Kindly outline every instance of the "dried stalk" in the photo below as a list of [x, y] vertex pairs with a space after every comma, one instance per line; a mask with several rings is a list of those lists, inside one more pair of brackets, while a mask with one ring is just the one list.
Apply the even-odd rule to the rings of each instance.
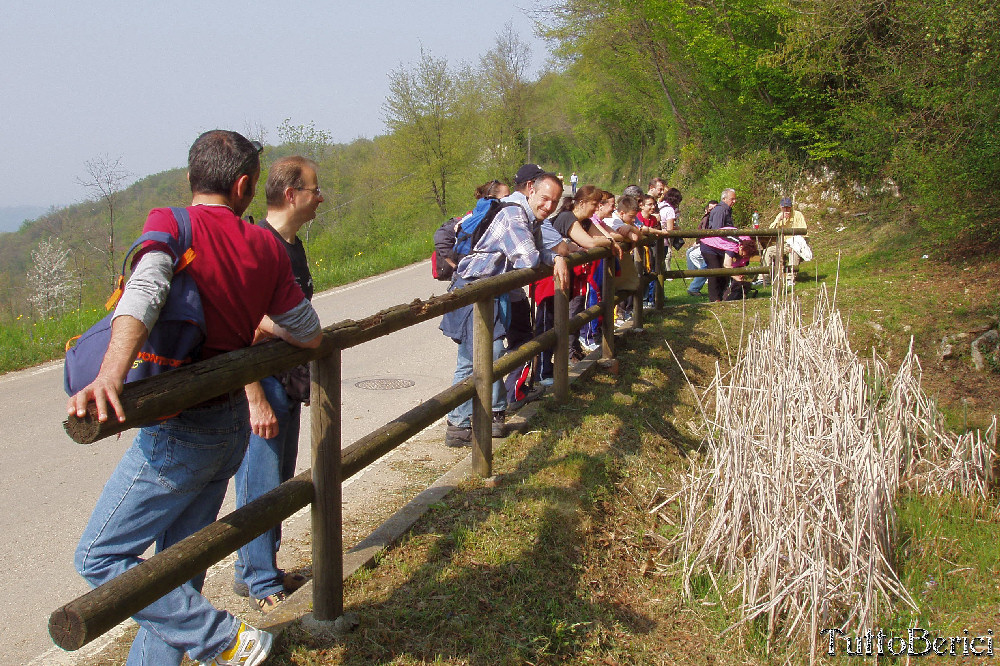
[[719, 571], [735, 583], [730, 593], [739, 595], [741, 619], [726, 631], [759, 617], [766, 617], [769, 640], [780, 632], [789, 638], [808, 627], [812, 649], [819, 631], [835, 624], [845, 630], [872, 627], [883, 606], [898, 599], [915, 610], [917, 606], [893, 569], [892, 546], [896, 531], [894, 500], [900, 489], [985, 495], [990, 488], [997, 433], [996, 418], [986, 433], [948, 434], [940, 413], [920, 388], [920, 366], [912, 345], [894, 376], [876, 355], [864, 362], [851, 350], [843, 320], [823, 287], [817, 297], [810, 322], [803, 321], [799, 300], [790, 294], [775, 295], [766, 329], [756, 321], [731, 370], [724, 374], [718, 367], [708, 390], [714, 393], [715, 415], [709, 415], [700, 396], [694, 393], [705, 423], [704, 457], [686, 472], [680, 492], [652, 509], [657, 514], [669, 505], [677, 508], [682, 529], [674, 544], [683, 566], [683, 591], [691, 596], [693, 577], [706, 571], [716, 587]]

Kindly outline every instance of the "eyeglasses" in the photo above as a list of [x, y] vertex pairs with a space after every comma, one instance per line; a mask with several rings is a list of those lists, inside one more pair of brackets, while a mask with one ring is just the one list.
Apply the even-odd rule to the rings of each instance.
[[322, 195], [321, 187], [311, 188], [297, 187], [296, 190], [312, 192], [317, 198]]

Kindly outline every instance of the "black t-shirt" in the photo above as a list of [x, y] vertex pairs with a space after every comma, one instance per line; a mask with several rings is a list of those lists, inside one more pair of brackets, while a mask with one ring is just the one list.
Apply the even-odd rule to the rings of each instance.
[[552, 221], [552, 226], [565, 238], [570, 238], [570, 229], [574, 223], [579, 221], [584, 230], [588, 232], [592, 222], [589, 218], [581, 221], [578, 220], [572, 211], [563, 211], [556, 216]]
[[294, 245], [287, 243], [284, 239], [265, 219], [260, 222], [260, 226], [270, 231], [284, 248], [290, 261], [294, 277], [307, 299], [311, 301], [314, 291], [313, 283], [308, 263], [301, 240], [296, 236]]

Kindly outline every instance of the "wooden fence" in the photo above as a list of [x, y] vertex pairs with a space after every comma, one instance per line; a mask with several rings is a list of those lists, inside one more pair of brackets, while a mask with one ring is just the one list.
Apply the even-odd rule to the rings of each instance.
[[[127, 420], [98, 422], [93, 403], [84, 418], [70, 417], [64, 424], [69, 435], [78, 443], [91, 443], [130, 428], [139, 427], [213, 397], [242, 388], [249, 383], [306, 362], [312, 362], [311, 441], [313, 467], [252, 502], [54, 611], [49, 618], [49, 633], [58, 647], [75, 651], [310, 503], [314, 584], [313, 615], [319, 621], [335, 620], [343, 612], [343, 563], [341, 483], [472, 397], [473, 469], [482, 477], [492, 476], [492, 383], [541, 352], [554, 347], [554, 395], [559, 403], [568, 400], [569, 334], [603, 314], [602, 357], [614, 357], [614, 305], [625, 297], [615, 292], [612, 262], [605, 262], [602, 302], [570, 318], [567, 293], [556, 284], [554, 328], [493, 363], [492, 350], [495, 297], [553, 274], [550, 267], [517, 270], [494, 278], [480, 280], [448, 294], [393, 307], [359, 321], [346, 320], [324, 328], [322, 345], [309, 351], [274, 340], [126, 385], [121, 397]], [[473, 376], [445, 390], [341, 450], [341, 352], [346, 349], [437, 317], [467, 305], [474, 305]], [[658, 269], [655, 308], [662, 308], [662, 281], [669, 278], [765, 273], [763, 268], [664, 271], [664, 240], [652, 241]], [[597, 248], [568, 257], [570, 267], [612, 256], [608, 248]], [[642, 302], [647, 282], [642, 279], [635, 293], [634, 327], [642, 328]], [[723, 235], [716, 231], [669, 231], [671, 237], [693, 238]], [[784, 231], [738, 231], [742, 235], [777, 238], [782, 249]]]

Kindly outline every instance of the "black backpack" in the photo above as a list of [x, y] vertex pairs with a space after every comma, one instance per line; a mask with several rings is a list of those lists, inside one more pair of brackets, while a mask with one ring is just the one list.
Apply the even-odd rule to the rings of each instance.
[[750, 298], [755, 298], [759, 294], [750, 282], [744, 281], [731, 280], [729, 285], [724, 292], [723, 297], [723, 301], [735, 301]]
[[709, 229], [709, 220], [710, 212], [706, 211], [703, 215], [699, 223], [698, 228], [700, 230], [705, 230]]
[[[454, 251], [456, 239], [456, 228], [461, 218], [457, 217], [452, 217], [445, 221], [433, 234], [434, 250], [431, 256], [431, 271], [434, 278], [440, 280], [450, 280], [454, 272], [454, 268], [458, 262]], [[448, 263], [448, 258], [455, 264]]]

